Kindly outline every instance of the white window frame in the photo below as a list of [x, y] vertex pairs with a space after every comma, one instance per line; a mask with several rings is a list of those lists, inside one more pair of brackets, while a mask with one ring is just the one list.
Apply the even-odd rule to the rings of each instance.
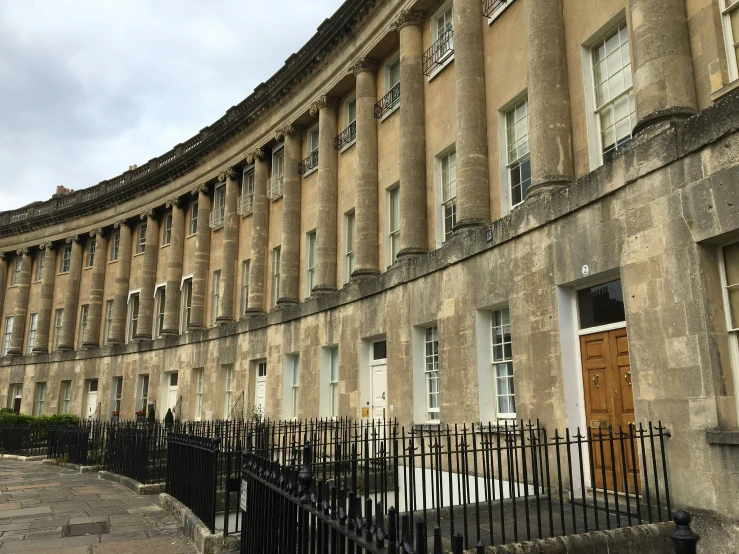
[[28, 344], [27, 351], [29, 355], [32, 354], [33, 350], [35, 346], [37, 330], [38, 313], [31, 313], [29, 319], [29, 323]]
[[[526, 197], [523, 193], [521, 202], [513, 204], [511, 171], [516, 167], [521, 168], [527, 161], [529, 165], [529, 175], [530, 173], [530, 130], [528, 110], [528, 96], [526, 90], [503, 107], [499, 113], [499, 143], [506, 146], [499, 149], [500, 157], [501, 207], [502, 215], [505, 215], [522, 204]], [[521, 107], [525, 102], [527, 106], [527, 129], [526, 138], [527, 149], [526, 153], [512, 160], [509, 156], [511, 148], [509, 133], [509, 118], [510, 114]], [[530, 188], [530, 176], [528, 185]]]
[[[352, 124], [356, 122], [357, 111], [356, 106], [356, 93], [355, 93], [345, 99], [343, 104], [344, 118], [344, 123], [342, 133], [348, 129]], [[340, 153], [344, 152], [353, 146], [356, 142], [356, 132], [353, 140], [341, 147]], [[351, 117], [350, 110], [352, 103], [354, 106], [354, 118]]]
[[[386, 248], [386, 266], [388, 267], [395, 263], [400, 246], [400, 222], [402, 215], [400, 212], [400, 185], [397, 184], [386, 189], [386, 237], [387, 241]], [[393, 229], [392, 218], [393, 210], [398, 211], [397, 224], [397, 229]], [[394, 195], [397, 195], [397, 201], [393, 202]]]
[[109, 262], [113, 262], [117, 261], [119, 256], [120, 240], [120, 229], [117, 229], [113, 234], [111, 242], [111, 250], [110, 255]]
[[60, 264], [60, 269], [59, 273], [62, 274], [69, 273], [71, 265], [71, 253], [72, 249], [71, 245], [67, 245], [62, 248], [62, 254]]
[[[394, 88], [394, 86], [400, 82], [400, 56], [399, 51], [393, 55], [385, 62], [383, 70], [383, 87], [385, 96]], [[402, 90], [401, 95], [395, 105], [384, 113], [380, 121], [383, 122], [392, 114], [399, 110], [402, 97]], [[396, 83], [392, 83], [391, 69], [396, 63], [398, 66], [398, 80]]]
[[[307, 130], [306, 141], [307, 149], [307, 156], [309, 156], [315, 152], [319, 150], [320, 140], [319, 128], [318, 124], [317, 124]], [[317, 171], [318, 167], [317, 166], [308, 170], [303, 174], [303, 178]], [[315, 144], [313, 144], [312, 137], [315, 136]], [[320, 164], [320, 157], [319, 162]]]
[[121, 376], [113, 376], [111, 382], [110, 410], [112, 418], [112, 412], [118, 412], [120, 417], [121, 401], [122, 397], [123, 377]]
[[273, 270], [272, 277], [272, 308], [276, 307], [280, 292], [281, 260], [281, 246], [276, 246], [272, 251], [272, 266]]
[[160, 283], [155, 286], [154, 297], [153, 323], [152, 328], [152, 338], [155, 339], [160, 337], [164, 322], [166, 295], [166, 283]]
[[36, 388], [34, 412], [36, 416], [41, 416], [45, 415], [46, 394], [47, 384], [46, 382], [36, 382]]
[[134, 339], [137, 329], [139, 314], [140, 292], [140, 288], [129, 292], [127, 303], [126, 332], [126, 343], [130, 342]]
[[[516, 420], [515, 401], [514, 373], [510, 311], [509, 307], [504, 307], [490, 312], [490, 349], [491, 368], [495, 385], [495, 412], [498, 420]], [[500, 400], [503, 396], [512, 398], [514, 411], [500, 411]], [[500, 385], [502, 380], [508, 380], [511, 387], [507, 392], [503, 392]], [[500, 366], [505, 366], [510, 373], [502, 376], [499, 372]], [[501, 342], [496, 342], [496, 330], [501, 330]], [[510, 340], [506, 340], [506, 327]], [[506, 346], [511, 350], [507, 354]], [[506, 324], [505, 319], [506, 314], [508, 318]], [[500, 323], [497, 319], [500, 314]]]
[[11, 339], [14, 320], [14, 316], [6, 316], [4, 324], [4, 331], [2, 349], [2, 355], [3, 357], [7, 355], [10, 348]]
[[171, 243], [172, 221], [173, 214], [171, 210], [165, 214], [164, 221], [162, 237], [162, 242], [161, 247], [167, 246]]
[[61, 392], [61, 413], [66, 414], [71, 412], [71, 380], [61, 381], [62, 394]]
[[241, 216], [245, 217], [253, 213], [255, 174], [255, 164], [250, 165], [245, 167], [242, 172], [242, 183], [241, 194], [238, 205], [238, 211]]
[[495, 8], [488, 18], [488, 24], [492, 25], [501, 15], [515, 0], [502, 0], [499, 5]]
[[234, 368], [233, 364], [227, 364], [223, 366], [225, 374], [224, 377], [224, 406], [223, 419], [229, 420], [232, 407], [233, 399], [234, 373]]
[[283, 396], [284, 400], [284, 418], [288, 420], [297, 420], [299, 412], [299, 379], [300, 365], [298, 353], [285, 355], [283, 376], [285, 375]]
[[720, 274], [722, 294], [726, 326], [729, 343], [730, 357], [733, 375], [734, 393], [737, 413], [739, 413], [739, 321], [735, 327], [732, 321], [731, 307], [729, 293], [729, 288], [739, 288], [739, 285], [729, 285], [727, 278], [727, 265], [725, 259], [725, 253], [727, 248], [738, 243], [735, 241], [720, 245], [718, 259], [719, 257]]
[[306, 233], [306, 286], [305, 297], [308, 298], [312, 295], [312, 289], [315, 283], [316, 259], [316, 231], [315, 229]]
[[221, 270], [217, 270], [212, 273], [211, 310], [211, 323], [214, 327], [216, 325], [216, 321], [219, 314], [220, 290], [221, 282]]
[[242, 274], [241, 297], [241, 311], [242, 315], [245, 315], [248, 308], [249, 284], [250, 259], [242, 260]]
[[[452, 236], [453, 228], [456, 223], [456, 156], [456, 150], [455, 146], [451, 146], [438, 155], [435, 160], [436, 172], [435, 180], [437, 185], [436, 190], [438, 210], [436, 219], [437, 227], [437, 248]], [[454, 179], [450, 180], [449, 187], [450, 192], [454, 192], [448, 197], [445, 196], [445, 177], [444, 164], [445, 160], [449, 160], [450, 165], [448, 171], [454, 170]], [[446, 210], [449, 205], [452, 209], [452, 229], [447, 231]], [[450, 164], [453, 156], [453, 165]]]
[[43, 273], [45, 265], [45, 250], [40, 250], [37, 257], [36, 274], [36, 282], [41, 282], [43, 279]]
[[195, 393], [194, 416], [194, 421], [201, 421], [203, 413], [203, 400], [204, 378], [204, 368], [195, 368]]
[[[453, 20], [453, 4], [452, 0], [448, 0], [430, 17], [431, 25], [432, 39], [431, 44], [435, 44], [439, 38], [438, 21], [444, 16], [450, 8], [452, 9], [451, 20], [451, 29], [454, 33]], [[446, 53], [442, 59], [441, 63], [438, 64], [427, 77], [428, 83], [432, 80], [446, 68], [454, 59], [454, 36], [452, 35], [449, 48], [450, 52]]]
[[225, 218], [226, 190], [225, 182], [215, 186], [213, 196], [213, 205], [210, 217], [210, 225], [211, 229], [216, 230], [222, 228], [224, 224]]
[[106, 301], [106, 316], [104, 330], [103, 344], [108, 345], [110, 337], [110, 332], [112, 325], [114, 300], [110, 299]]
[[[721, 11], [723, 31], [723, 36], [726, 50], [726, 54], [729, 82], [733, 82], [739, 78], [739, 61], [737, 60], [736, 45], [732, 42], [733, 38], [733, 32], [730, 19], [732, 11], [739, 10], [739, 2], [735, 2], [728, 7], [727, 0], [719, 0], [719, 7]], [[737, 31], [739, 35], [739, 28]]]
[[181, 283], [180, 306], [180, 321], [179, 323], [180, 333], [186, 333], [191, 319], [192, 297], [192, 285], [193, 275], [182, 276]]
[[355, 257], [356, 231], [356, 225], [355, 210], [352, 209], [345, 213], [344, 232], [344, 248], [345, 252], [344, 259], [344, 284], [350, 283], [354, 269]]
[[283, 196], [283, 187], [285, 168], [284, 144], [279, 144], [272, 149], [272, 173], [268, 185], [268, 196], [271, 201], [275, 201]]
[[63, 322], [64, 312], [64, 308], [58, 308], [55, 312], [54, 328], [53, 341], [53, 350], [57, 350], [59, 346], [61, 338], [61, 334]]
[[85, 304], [80, 306], [80, 322], [79, 327], [78, 348], [81, 348], [84, 341], [84, 335], [85, 335], [88, 322], [89, 310], [89, 304]]
[[139, 224], [137, 234], [136, 255], [144, 254], [146, 247], [146, 242], [148, 227], [148, 221], [144, 221]]
[[320, 377], [321, 393], [319, 396], [319, 412], [325, 417], [335, 419], [339, 417], [340, 397], [339, 380], [340, 376], [339, 359], [339, 349], [337, 345], [326, 346], [321, 348], [321, 373]]
[[21, 276], [22, 268], [22, 255], [17, 255], [14, 260], [12, 276], [11, 281], [11, 286], [19, 285]]
[[[428, 422], [437, 423], [440, 421], [440, 386], [438, 325], [433, 325], [424, 328], [424, 374], [426, 405], [426, 418]], [[431, 399], [432, 395], [436, 395], [436, 407], [432, 406]], [[434, 383], [436, 384], [436, 391], [431, 390]]]
[[190, 204], [190, 216], [188, 224], [188, 236], [194, 236], [197, 232], [199, 209], [199, 201], [196, 200]]
[[149, 374], [139, 374], [138, 377], [137, 388], [136, 411], [140, 410], [144, 412], [144, 416], [148, 416], [148, 406], [149, 386], [150, 378]]
[[97, 242], [97, 237], [95, 236], [90, 238], [89, 242], [88, 240], [87, 250], [86, 263], [85, 267], [88, 268], [93, 267], [96, 252]]

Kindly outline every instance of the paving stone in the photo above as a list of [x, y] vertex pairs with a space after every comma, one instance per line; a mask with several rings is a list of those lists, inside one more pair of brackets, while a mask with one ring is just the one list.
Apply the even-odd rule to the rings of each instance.
[[100, 515], [110, 516], [117, 515], [124, 515], [128, 513], [126, 509], [122, 507], [116, 506], [107, 506], [105, 507], [87, 508], [86, 513], [91, 516]]
[[20, 502], [10, 502], [8, 503], [0, 504], [0, 511], [4, 511], [17, 509], [22, 507]]
[[108, 522], [108, 516], [101, 515], [99, 516], [84, 516], [70, 517], [69, 521], [69, 525], [74, 525], [83, 524], [104, 522]]
[[55, 553], [64, 548], [95, 544], [99, 543], [99, 536], [85, 536], [78, 537], [47, 539], [15, 541], [4, 543], [1, 550], [3, 554], [23, 552], [32, 552], [37, 553], [44, 552]]

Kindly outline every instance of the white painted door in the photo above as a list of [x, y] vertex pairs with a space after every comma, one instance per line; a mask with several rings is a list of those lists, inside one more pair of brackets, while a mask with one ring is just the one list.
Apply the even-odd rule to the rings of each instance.
[[167, 408], [174, 410], [178, 399], [177, 395], [178, 377], [178, 373], [174, 372], [169, 375], [169, 378], [167, 392]]
[[266, 362], [258, 362], [255, 383], [255, 398], [254, 405], [256, 413], [264, 414], [265, 410], [266, 396]]
[[89, 381], [89, 386], [87, 399], [86, 416], [87, 420], [92, 420], [96, 414], [97, 406], [97, 397], [98, 381], [95, 379]]
[[387, 364], [378, 364], [372, 366], [372, 418], [376, 421], [385, 420], [387, 412], [387, 401], [386, 397], [387, 381]]

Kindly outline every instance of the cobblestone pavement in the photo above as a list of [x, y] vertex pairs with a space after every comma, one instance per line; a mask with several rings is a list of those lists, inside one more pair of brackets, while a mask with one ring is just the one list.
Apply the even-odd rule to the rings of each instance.
[[156, 505], [156, 496], [138, 496], [120, 485], [99, 479], [96, 473], [82, 474], [38, 462], [22, 462], [0, 459], [0, 553], [109, 554], [139, 553], [150, 554], [182, 554], [197, 552], [176, 526], [173, 519]]

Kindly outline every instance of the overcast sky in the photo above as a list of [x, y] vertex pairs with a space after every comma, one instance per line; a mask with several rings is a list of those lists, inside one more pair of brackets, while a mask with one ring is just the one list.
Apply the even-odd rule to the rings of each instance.
[[31, 202], [50, 198], [58, 184], [77, 190], [118, 175], [132, 164], [142, 164], [182, 142], [213, 122], [272, 75], [314, 34], [318, 25], [341, 5], [342, 0], [13, 0], [0, 0], [0, 211], [19, 208]]

